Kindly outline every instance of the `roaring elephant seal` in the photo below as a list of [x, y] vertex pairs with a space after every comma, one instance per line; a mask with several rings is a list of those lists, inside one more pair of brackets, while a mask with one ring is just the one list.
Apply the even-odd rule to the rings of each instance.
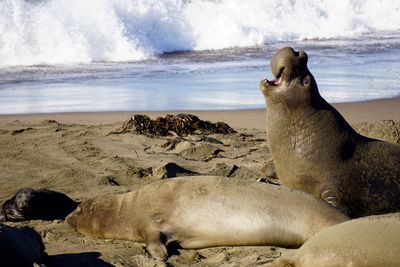
[[276, 171], [282, 183], [289, 187], [307, 192], [326, 201], [352, 217], [400, 211], [400, 145], [383, 141], [368, 138], [357, 133], [345, 120], [340, 113], [320, 96], [316, 82], [313, 76], [307, 68], [307, 54], [303, 51], [296, 52], [291, 48], [287, 47], [279, 50], [273, 57], [271, 61], [272, 74], [277, 78], [272, 81], [265, 79], [260, 82], [260, 88], [265, 97], [267, 106], [267, 138], [271, 154], [275, 163]]
[[283, 257], [273, 264], [266, 266], [314, 267], [318, 267], [322, 266], [327, 267], [346, 266], [359, 267], [374, 267], [378, 266], [391, 267], [395, 267], [399, 266], [400, 260], [400, 213], [375, 216], [370, 216], [352, 220], [327, 228], [318, 233], [305, 242], [303, 246], [295, 252], [293, 256], [287, 258]]
[[45, 249], [41, 238], [39, 234], [32, 229], [27, 227], [19, 229], [0, 224], [0, 265], [3, 266], [19, 266], [17, 267], [33, 266], [35, 262], [37, 265], [42, 263], [46, 255], [44, 251]]
[[39, 219], [44, 220], [64, 219], [68, 214], [75, 210], [79, 203], [74, 201], [66, 195], [62, 193], [44, 189], [39, 189], [23, 188], [16, 193], [12, 198], [5, 201], [0, 212], [0, 221], [18, 221]]
[[308, 194], [287, 188], [256, 182], [251, 183], [238, 181], [229, 178], [210, 176], [190, 176], [158, 181], [130, 192], [118, 195], [104, 196], [82, 202], [75, 211], [66, 218], [67, 222], [80, 233], [93, 237], [111, 239], [122, 239], [146, 243], [147, 250], [155, 258], [161, 260], [167, 257], [167, 245], [171, 242], [178, 243], [182, 248], [193, 249], [217, 246], [261, 245], [274, 245], [288, 247], [298, 247], [314, 234], [323, 228], [348, 220], [347, 216], [336, 209]]

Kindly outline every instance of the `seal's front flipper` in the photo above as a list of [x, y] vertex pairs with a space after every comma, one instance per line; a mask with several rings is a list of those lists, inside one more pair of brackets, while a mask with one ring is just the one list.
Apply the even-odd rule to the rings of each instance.
[[339, 201], [334, 190], [329, 190], [329, 189], [321, 192], [321, 199], [328, 203], [329, 204], [335, 207], [337, 207], [339, 205]]
[[162, 240], [163, 234], [157, 231], [152, 231], [148, 230], [144, 235], [144, 240], [146, 244], [146, 248], [152, 257], [158, 260], [165, 260], [168, 256], [167, 248], [166, 247]]
[[347, 208], [341, 204], [338, 196], [335, 190], [328, 189], [321, 192], [321, 199], [325, 201], [327, 203], [344, 213], [347, 214]]

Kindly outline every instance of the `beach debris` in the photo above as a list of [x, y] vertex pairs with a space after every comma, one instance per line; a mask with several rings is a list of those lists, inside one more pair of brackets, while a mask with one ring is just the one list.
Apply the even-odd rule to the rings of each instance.
[[159, 117], [154, 120], [150, 119], [150, 116], [137, 114], [123, 123], [121, 130], [109, 133], [111, 134], [132, 133], [141, 134], [151, 136], [168, 136], [172, 135], [181, 136], [186, 136], [190, 134], [198, 134], [202, 135], [217, 134], [231, 134], [237, 132], [227, 124], [223, 122], [219, 122], [213, 123], [209, 121], [205, 121], [194, 115], [190, 114], [183, 114], [171, 115], [169, 114], [164, 117]]
[[101, 178], [99, 184], [102, 185], [121, 186], [120, 185], [118, 181], [117, 181], [115, 177], [111, 175], [107, 175], [107, 176]]
[[170, 162], [154, 169], [153, 171], [153, 175], [158, 178], [160, 179], [173, 178], [173, 177], [186, 176], [199, 175], [199, 173], [190, 170], [180, 166], [174, 162]]
[[11, 133], [11, 135], [14, 135], [22, 133], [26, 131], [29, 131], [34, 129], [31, 127], [27, 127], [29, 128], [24, 128], [13, 130]]
[[55, 120], [50, 119], [46, 119], [42, 121], [41, 124], [44, 125], [60, 125], [60, 123]]
[[258, 179], [257, 178], [257, 182], [265, 183], [270, 184], [276, 185], [280, 185], [281, 184], [277, 181], [279, 180], [270, 179], [262, 177]]
[[65, 125], [60, 123], [59, 122], [55, 120], [47, 119], [48, 120], [44, 120], [40, 123], [43, 125], [50, 126], [54, 127], [54, 131], [57, 132], [58, 132], [64, 129], [65, 127]]

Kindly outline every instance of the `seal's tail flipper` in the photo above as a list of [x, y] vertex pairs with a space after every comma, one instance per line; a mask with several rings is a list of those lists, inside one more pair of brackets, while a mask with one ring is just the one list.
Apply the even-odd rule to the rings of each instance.
[[146, 248], [152, 257], [158, 260], [165, 260], [168, 256], [168, 252], [166, 247], [164, 243], [163, 242], [163, 234], [157, 231], [147, 230], [144, 234], [144, 240], [146, 244]]

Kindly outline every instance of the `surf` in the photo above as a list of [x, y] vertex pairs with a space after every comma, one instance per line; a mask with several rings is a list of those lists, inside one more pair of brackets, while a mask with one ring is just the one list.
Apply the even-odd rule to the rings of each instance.
[[244, 1], [236, 0], [195, 0], [191, 1], [179, 0], [32, 0], [3, 0], [0, 4], [0, 66], [21, 66], [100, 62], [129, 62], [147, 59], [169, 52], [184, 51], [216, 50], [226, 48], [260, 46], [280, 42], [312, 39], [317, 40], [346, 38], [385, 31], [398, 31], [400, 27], [398, 20], [399, 2], [387, 0], [346, 0], [338, 2], [315, 0], [285, 0], [281, 1], [265, 0]]

